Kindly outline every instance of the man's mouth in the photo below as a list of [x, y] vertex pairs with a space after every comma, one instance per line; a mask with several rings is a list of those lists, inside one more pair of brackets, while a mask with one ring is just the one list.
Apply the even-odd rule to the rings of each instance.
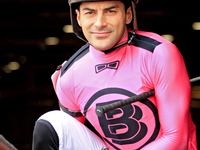
[[98, 31], [96, 32], [92, 32], [93, 35], [97, 38], [105, 38], [109, 36], [110, 35], [111, 31], [104, 31], [106, 32], [102, 31], [100, 32]]

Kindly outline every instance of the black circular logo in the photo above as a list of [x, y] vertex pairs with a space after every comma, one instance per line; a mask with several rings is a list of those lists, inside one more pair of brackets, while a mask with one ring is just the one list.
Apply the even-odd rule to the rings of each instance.
[[[104, 134], [105, 135], [104, 140], [116, 149], [120, 149], [122, 145], [128, 149], [130, 145], [135, 147], [135, 149], [140, 149], [149, 143], [155, 140], [159, 132], [160, 127], [157, 109], [153, 103], [150, 100], [146, 99], [145, 100], [121, 107], [109, 112], [105, 114], [101, 117], [98, 117], [99, 123]], [[99, 98], [105, 98], [113, 94], [121, 95], [125, 96], [130, 97], [134, 96], [135, 94], [127, 90], [119, 88], [108, 88], [99, 91], [93, 95], [85, 106], [84, 110], [84, 114], [86, 117], [87, 110], [95, 100], [96, 107], [105, 105], [111, 103], [115, 101], [119, 101], [121, 99], [112, 99], [108, 102], [99, 102]]]

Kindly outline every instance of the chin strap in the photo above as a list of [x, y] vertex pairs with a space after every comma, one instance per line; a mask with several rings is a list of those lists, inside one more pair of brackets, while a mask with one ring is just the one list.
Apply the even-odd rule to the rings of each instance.
[[104, 51], [105, 54], [107, 54], [116, 50], [127, 45], [130, 45], [134, 39], [136, 35], [136, 30], [131, 31], [133, 32], [128, 32], [128, 41], [125, 41], [118, 44], [114, 47], [108, 50]]
[[136, 35], [136, 31], [135, 28], [132, 32], [132, 34], [130, 38], [129, 38], [127, 43], [130, 45], [134, 39]]
[[122, 42], [114, 47], [103, 52], [106, 54], [107, 54], [116, 50], [127, 45], [128, 43], [129, 42], [126, 41]]

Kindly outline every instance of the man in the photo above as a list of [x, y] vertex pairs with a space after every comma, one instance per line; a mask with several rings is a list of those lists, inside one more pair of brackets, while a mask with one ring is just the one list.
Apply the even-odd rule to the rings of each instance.
[[[36, 123], [33, 142], [33, 149], [44, 146], [44, 142], [48, 148], [52, 145], [60, 149], [104, 149], [105, 145], [111, 150], [117, 149], [128, 150], [132, 149], [153, 150], [196, 150], [196, 131], [189, 112], [190, 102], [190, 83], [183, 59], [176, 46], [156, 34], [137, 30], [137, 26], [135, 14], [135, 0], [117, 1], [87, 0], [70, 0], [71, 16], [74, 32], [80, 38], [88, 42], [62, 66], [60, 70], [56, 71], [52, 77], [54, 87], [58, 97], [60, 106], [63, 111], [54, 111], [43, 115]], [[127, 98], [153, 89], [155, 90], [155, 96], [149, 98], [114, 110], [107, 113], [100, 117], [95, 114], [96, 107]], [[90, 122], [102, 137], [102, 140], [94, 135], [83, 125], [85, 118]], [[45, 133], [51, 133], [55, 135], [46, 137], [40, 134], [48, 135]], [[47, 131], [45, 127], [52, 128]], [[42, 125], [45, 130], [40, 130]], [[50, 137], [55, 137], [48, 142]], [[72, 131], [80, 129], [75, 133]], [[79, 148], [75, 147], [79, 144]]]

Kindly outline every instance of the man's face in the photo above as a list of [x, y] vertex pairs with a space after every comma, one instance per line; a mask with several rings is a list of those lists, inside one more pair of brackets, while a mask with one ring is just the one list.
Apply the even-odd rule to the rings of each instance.
[[76, 10], [77, 16], [77, 20], [79, 24], [82, 28], [84, 34], [86, 38], [92, 46], [98, 50], [102, 51], [107, 50], [111, 48], [117, 44], [125, 35], [127, 33], [127, 29], [126, 24], [130, 23], [132, 19], [132, 15], [131, 8], [130, 6], [126, 12], [125, 13], [125, 8], [123, 3], [119, 1], [101, 1], [99, 2], [84, 2], [80, 5], [80, 9]]

